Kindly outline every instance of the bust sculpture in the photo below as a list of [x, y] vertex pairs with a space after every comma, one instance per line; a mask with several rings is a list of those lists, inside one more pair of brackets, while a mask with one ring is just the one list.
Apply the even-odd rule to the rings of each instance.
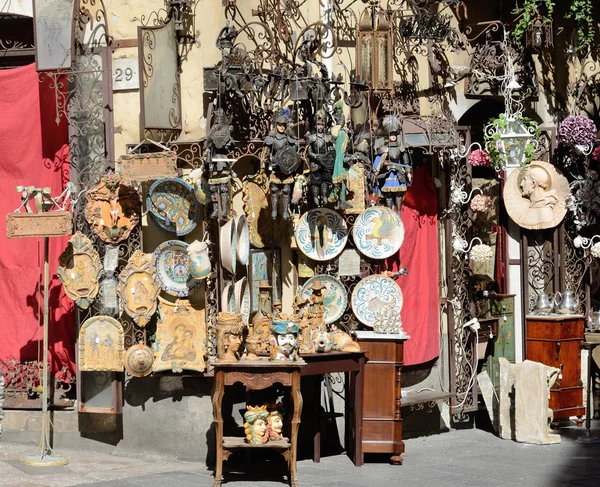
[[294, 361], [298, 359], [298, 343], [298, 326], [288, 319], [287, 315], [281, 314], [278, 319], [273, 321], [271, 328], [270, 344], [271, 346], [270, 361]]
[[269, 414], [265, 405], [257, 407], [253, 406], [247, 406], [247, 410], [244, 415], [244, 429], [247, 443], [256, 444], [261, 444], [266, 443], [270, 438], [265, 434], [267, 430], [267, 421]]

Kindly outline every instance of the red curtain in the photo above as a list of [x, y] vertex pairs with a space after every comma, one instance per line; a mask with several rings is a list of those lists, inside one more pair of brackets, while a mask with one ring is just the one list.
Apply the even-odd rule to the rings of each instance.
[[[45, 82], [40, 83], [34, 64], [23, 67], [0, 70], [0, 178], [2, 185], [0, 196], [0, 341], [0, 360], [17, 359], [22, 361], [41, 360], [41, 350], [43, 314], [43, 238], [7, 239], [5, 215], [20, 206], [20, 196], [15, 189], [16, 185], [43, 187], [51, 187], [53, 196], [61, 194], [69, 178], [68, 134], [66, 120], [62, 117], [60, 125], [56, 125], [55, 94], [50, 78], [45, 77]], [[66, 246], [68, 238], [50, 238], [49, 334], [51, 363], [54, 371], [66, 366], [74, 373], [74, 349], [73, 304], [66, 296], [56, 273], [59, 256]]]
[[404, 365], [413, 365], [426, 362], [439, 356], [439, 250], [437, 225], [438, 197], [431, 177], [426, 166], [414, 169], [413, 182], [405, 197], [401, 213], [401, 217], [405, 227], [405, 239], [399, 253], [386, 261], [388, 270], [397, 271], [401, 265], [408, 270], [408, 275], [399, 277], [397, 281], [403, 292], [404, 303], [401, 315], [404, 329], [411, 337], [404, 345]]

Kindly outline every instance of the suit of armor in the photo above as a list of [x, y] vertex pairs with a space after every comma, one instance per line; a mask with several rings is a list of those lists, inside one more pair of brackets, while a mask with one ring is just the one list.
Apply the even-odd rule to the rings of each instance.
[[227, 116], [223, 109], [218, 109], [215, 114], [215, 121], [207, 136], [207, 142], [206, 161], [208, 165], [209, 174], [208, 181], [210, 188], [212, 203], [212, 209], [210, 217], [215, 219], [218, 215], [219, 199], [219, 194], [224, 219], [226, 217], [228, 209], [229, 183], [233, 172], [231, 168], [230, 162], [222, 160], [233, 149], [234, 141], [231, 135], [229, 126]]
[[310, 165], [310, 184], [313, 201], [316, 206], [321, 206], [327, 203], [332, 183], [332, 178], [335, 162], [335, 157], [334, 142], [332, 136], [325, 132], [325, 123], [321, 120], [317, 120], [317, 132], [313, 134], [309, 134], [307, 138], [308, 147], [307, 154]]

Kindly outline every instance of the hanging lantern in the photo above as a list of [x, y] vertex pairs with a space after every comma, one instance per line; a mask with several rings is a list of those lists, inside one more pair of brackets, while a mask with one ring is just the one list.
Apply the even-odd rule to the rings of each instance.
[[552, 22], [541, 16], [536, 16], [531, 22], [527, 29], [525, 37], [526, 39], [526, 45], [537, 50], [554, 46], [553, 45], [553, 37]]
[[519, 119], [511, 117], [507, 119], [507, 125], [499, 131], [500, 139], [497, 143], [498, 151], [505, 156], [506, 164], [506, 168], [512, 168], [519, 167], [526, 160], [526, 148], [532, 138], [532, 135], [527, 128]]
[[392, 83], [392, 35], [391, 24], [384, 11], [372, 4], [363, 11], [358, 25], [356, 50], [357, 62], [357, 72], [360, 79], [376, 90], [384, 90], [391, 89]]

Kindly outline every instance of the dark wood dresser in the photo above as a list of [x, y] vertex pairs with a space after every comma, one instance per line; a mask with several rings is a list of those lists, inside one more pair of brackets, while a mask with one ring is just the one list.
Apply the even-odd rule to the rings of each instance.
[[367, 361], [364, 374], [363, 417], [362, 445], [363, 453], [387, 453], [392, 455], [390, 461], [394, 464], [401, 464], [403, 460], [401, 455], [405, 450], [402, 434], [401, 401], [401, 390], [404, 342], [408, 339], [408, 335], [392, 335], [380, 334], [369, 331], [359, 331], [356, 335], [362, 351], [366, 351]]
[[585, 412], [583, 401], [583, 384], [581, 378], [581, 344], [584, 337], [584, 317], [580, 315], [564, 315], [552, 314], [547, 316], [527, 315], [526, 320], [526, 359], [538, 362], [561, 369], [561, 374], [550, 392], [550, 407], [554, 412], [554, 419], [553, 426], [557, 426], [559, 420], [574, 416], [578, 416], [577, 425], [582, 426]]

